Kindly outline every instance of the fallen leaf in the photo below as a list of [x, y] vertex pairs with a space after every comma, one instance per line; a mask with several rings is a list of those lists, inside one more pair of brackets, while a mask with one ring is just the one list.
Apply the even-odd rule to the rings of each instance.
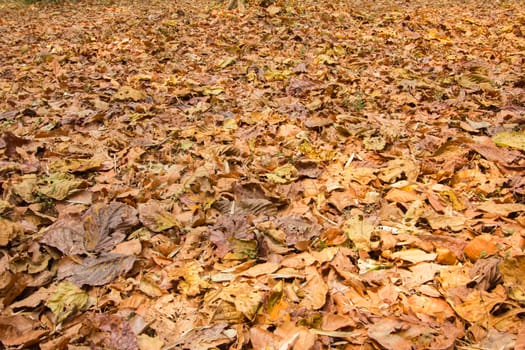
[[493, 141], [499, 146], [510, 147], [525, 151], [525, 134], [517, 132], [501, 132], [496, 134], [492, 137]]
[[94, 286], [104, 285], [111, 282], [116, 278], [125, 274], [133, 267], [136, 257], [129, 255], [109, 254], [105, 253], [97, 257], [89, 257], [82, 260], [78, 263], [68, 260], [64, 260], [59, 264], [58, 269], [57, 276], [60, 280], [65, 279], [79, 286], [85, 285]]
[[110, 251], [119, 243], [125, 239], [127, 231], [138, 224], [137, 212], [133, 207], [117, 202], [113, 202], [107, 205], [100, 203], [92, 206], [80, 217], [76, 217], [70, 216], [61, 218], [48, 228], [40, 242], [56, 248], [66, 255], [84, 254], [90, 252], [97, 252]]
[[271, 173], [267, 173], [266, 176], [269, 181], [274, 183], [283, 184], [295, 181], [298, 177], [298, 172], [296, 168], [291, 164], [287, 164], [277, 168]]
[[84, 312], [89, 305], [89, 297], [87, 293], [75, 285], [67, 281], [63, 281], [58, 284], [56, 288], [50, 296], [45, 305], [52, 311], [58, 324], [62, 323], [63, 321], [79, 312]]
[[499, 269], [501, 273], [505, 287], [509, 289], [509, 298], [521, 303], [525, 302], [525, 281], [523, 277], [525, 272], [525, 257], [519, 256], [511, 259], [506, 259], [502, 260], [499, 264]]
[[258, 264], [246, 270], [241, 273], [242, 276], [251, 277], [256, 277], [262, 275], [266, 275], [270, 274], [274, 272], [279, 268], [279, 264], [271, 262], [267, 262], [267, 263]]
[[311, 266], [307, 266], [305, 269], [306, 279], [306, 283], [301, 289], [301, 293], [303, 297], [301, 300], [300, 305], [308, 310], [317, 310], [324, 306], [326, 300], [326, 296], [328, 291], [328, 287], [319, 273], [315, 267]]
[[175, 216], [169, 213], [161, 207], [159, 203], [155, 201], [150, 201], [146, 203], [139, 204], [138, 209], [139, 217], [141, 222], [149, 229], [154, 232], [161, 232], [174, 227], [179, 227], [181, 226]]
[[372, 233], [375, 229], [373, 225], [369, 224], [365, 219], [357, 216], [352, 216], [344, 223], [343, 229], [358, 250], [370, 251], [370, 241]]
[[137, 344], [139, 349], [142, 350], [162, 350], [164, 347], [165, 343], [160, 339], [156, 337], [152, 337], [146, 334], [139, 334], [137, 337]]
[[495, 240], [493, 236], [488, 234], [482, 234], [484, 235], [477, 236], [468, 243], [465, 247], [464, 252], [467, 257], [472, 260], [475, 261], [480, 258], [488, 257], [488, 256], [496, 254], [498, 251], [498, 244]]
[[497, 203], [492, 200], [487, 201], [482, 203], [483, 204], [478, 205], [478, 209], [490, 213], [506, 217], [511, 213], [521, 212], [525, 212], [525, 204], [517, 203]]
[[426, 253], [425, 251], [418, 249], [406, 249], [408, 250], [403, 250], [396, 252], [391, 255], [394, 258], [401, 259], [413, 263], [418, 263], [426, 261], [434, 261], [438, 255], [434, 253]]
[[15, 346], [19, 346], [23, 348], [26, 348], [38, 343], [43, 336], [49, 333], [49, 331], [42, 328], [40, 322], [31, 319], [31, 318], [21, 315], [5, 316], [1, 315], [0, 318], [0, 341], [5, 347]]
[[275, 5], [271, 5], [266, 8], [267, 13], [271, 16], [275, 16], [276, 15], [282, 11], [282, 8], [279, 6]]
[[131, 100], [136, 102], [139, 101], [144, 100], [148, 97], [147, 96], [144, 92], [140, 91], [128, 86], [122, 86], [117, 92], [112, 95], [112, 99], [116, 101], [122, 101]]
[[22, 235], [24, 231], [23, 227], [19, 224], [6, 219], [0, 217], [0, 247], [6, 246], [13, 240]]
[[74, 178], [74, 176], [63, 173], [54, 173], [42, 179], [38, 187], [39, 192], [44, 195], [50, 198], [58, 200], [64, 200], [74, 192], [76, 191], [86, 183], [83, 180]]
[[72, 172], [70, 173], [84, 172], [96, 169], [100, 169], [105, 161], [101, 158], [95, 158], [89, 159], [62, 159], [54, 162], [50, 165], [50, 169], [55, 172], [59, 173]]
[[103, 332], [103, 335], [99, 338], [101, 342], [101, 346], [114, 349], [122, 349], [137, 350], [139, 349], [136, 336], [127, 320], [115, 314], [97, 314], [92, 316], [92, 322], [97, 328]]

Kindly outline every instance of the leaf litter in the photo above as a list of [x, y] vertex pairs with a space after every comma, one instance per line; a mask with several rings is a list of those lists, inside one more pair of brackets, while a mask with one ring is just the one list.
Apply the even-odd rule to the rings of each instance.
[[382, 348], [386, 349], [519, 348], [524, 345], [525, 287], [523, 283], [525, 235], [524, 78], [525, 14], [517, 2], [499, 1], [490, 8], [477, 1], [391, 3], [361, 0], [356, 2], [283, 1], [181, 2], [120, 0], [21, 4], [1, 1], [0, 88], [0, 343], [7, 348], [73, 349], [96, 348], [121, 349], [235, 349]]

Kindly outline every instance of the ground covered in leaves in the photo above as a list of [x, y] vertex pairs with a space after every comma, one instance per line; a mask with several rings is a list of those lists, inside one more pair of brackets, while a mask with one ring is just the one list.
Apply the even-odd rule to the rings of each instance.
[[522, 1], [284, 1], [264, 6], [239, 2], [237, 7], [205, 1], [121, 1], [25, 4], [6, 1], [0, 3], [0, 348], [80, 349], [502, 349], [525, 349], [525, 179], [525, 13]]

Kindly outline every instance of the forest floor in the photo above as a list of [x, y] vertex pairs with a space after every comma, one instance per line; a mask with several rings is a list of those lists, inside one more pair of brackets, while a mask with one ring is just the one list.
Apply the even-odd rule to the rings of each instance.
[[97, 1], [21, 3], [3, 0], [0, 9], [0, 348], [13, 349], [438, 349], [525, 349], [525, 5], [523, 1], [310, 1], [278, 1], [267, 6], [248, 4], [232, 9], [207, 1]]

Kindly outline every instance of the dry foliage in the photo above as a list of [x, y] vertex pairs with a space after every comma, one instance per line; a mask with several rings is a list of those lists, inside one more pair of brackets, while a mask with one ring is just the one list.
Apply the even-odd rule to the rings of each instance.
[[521, 349], [525, 348], [525, 156], [525, 14], [523, 1], [327, 1], [279, 1], [261, 6], [245, 2], [214, 5], [207, 1], [122, 1], [25, 4], [0, 2], [0, 341], [4, 348], [79, 349]]

